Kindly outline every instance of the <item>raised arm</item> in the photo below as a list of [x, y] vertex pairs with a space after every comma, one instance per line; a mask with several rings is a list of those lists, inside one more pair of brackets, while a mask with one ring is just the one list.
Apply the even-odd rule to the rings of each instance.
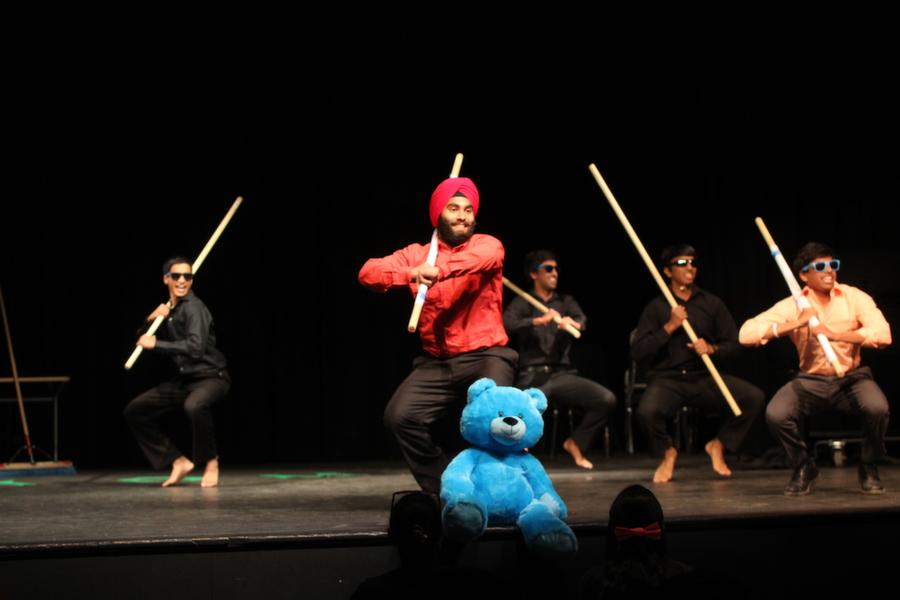
[[746, 346], [757, 346], [764, 345], [776, 337], [781, 337], [799, 327], [804, 326], [815, 313], [814, 309], [807, 309], [801, 312], [797, 307], [796, 302], [793, 298], [787, 298], [780, 301], [764, 312], [744, 322], [739, 331], [739, 342]]
[[501, 242], [497, 239], [488, 235], [474, 235], [464, 249], [449, 253], [440, 253], [436, 264], [440, 270], [439, 280], [448, 279], [470, 274], [496, 272], [502, 270], [505, 255], [505, 251]]
[[409, 286], [412, 281], [411, 271], [422, 260], [417, 260], [423, 246], [413, 244], [397, 251], [390, 255], [380, 258], [369, 259], [362, 267], [358, 275], [358, 279], [361, 284], [372, 291], [385, 292], [392, 288]]

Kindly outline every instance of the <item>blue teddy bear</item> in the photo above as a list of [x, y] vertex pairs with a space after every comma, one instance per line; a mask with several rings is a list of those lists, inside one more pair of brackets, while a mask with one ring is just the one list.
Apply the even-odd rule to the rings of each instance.
[[488, 525], [518, 525], [528, 547], [539, 554], [550, 555], [570, 554], [577, 550], [577, 541], [573, 532], [564, 521], [567, 515], [566, 506], [555, 490], [541, 463], [525, 450], [537, 444], [543, 433], [542, 413], [547, 409], [547, 399], [541, 391], [535, 388], [524, 390], [498, 386], [490, 378], [481, 378], [469, 387], [467, 404], [463, 411], [460, 426], [463, 437], [475, 446], [460, 453], [443, 472], [441, 485], [442, 519], [445, 533], [449, 538], [463, 542], [472, 540], [482, 534]]

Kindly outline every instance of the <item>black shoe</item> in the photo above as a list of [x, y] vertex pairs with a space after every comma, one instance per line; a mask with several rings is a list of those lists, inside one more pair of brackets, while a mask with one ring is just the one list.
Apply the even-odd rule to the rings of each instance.
[[811, 491], [813, 482], [818, 475], [818, 469], [813, 461], [806, 461], [795, 469], [791, 479], [783, 491], [786, 496], [799, 496], [808, 495]]
[[860, 464], [858, 470], [858, 475], [862, 493], [867, 494], [883, 494], [885, 490], [881, 482], [877, 468], [875, 464], [870, 463], [868, 464]]

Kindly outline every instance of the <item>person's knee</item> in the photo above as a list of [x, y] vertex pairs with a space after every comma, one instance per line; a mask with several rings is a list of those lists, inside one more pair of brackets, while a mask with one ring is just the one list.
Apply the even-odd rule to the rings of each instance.
[[496, 385], [506, 387], [514, 385], [517, 380], [515, 370], [510, 365], [504, 364], [491, 370], [487, 377], [495, 381]]
[[635, 413], [639, 421], [643, 423], [649, 423], [663, 416], [660, 407], [655, 402], [649, 401], [649, 403], [646, 398], [639, 402]]
[[405, 419], [402, 411], [401, 411], [391, 403], [389, 403], [384, 412], [383, 417], [383, 423], [386, 428], [391, 431], [394, 432], [400, 429]]
[[754, 386], [746, 392], [745, 396], [742, 398], [743, 410], [753, 415], [756, 415], [760, 413], [765, 405], [765, 396], [762, 390]]
[[139, 411], [135, 407], [135, 402], [131, 401], [123, 408], [122, 412], [124, 419], [128, 422], [134, 422], [139, 420]]
[[190, 400], [186, 402], [185, 401], [184, 410], [188, 417], [192, 418], [208, 411], [210, 406], [204, 402], [196, 401], [190, 401]]
[[888, 404], [886, 400], [883, 402], [875, 403], [863, 408], [863, 410], [869, 417], [877, 419], [889, 419], [890, 412]]
[[604, 387], [600, 397], [600, 403], [606, 407], [610, 410], [614, 409], [617, 402], [615, 394], [611, 391], [605, 388]]
[[791, 411], [784, 404], [777, 402], [774, 400], [766, 406], [765, 415], [766, 422], [773, 427], [779, 427], [790, 421]]

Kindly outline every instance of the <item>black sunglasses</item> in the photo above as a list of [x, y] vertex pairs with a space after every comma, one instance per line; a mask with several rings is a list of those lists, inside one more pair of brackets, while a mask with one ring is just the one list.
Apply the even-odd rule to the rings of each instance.
[[192, 281], [193, 277], [193, 273], [182, 273], [170, 272], [165, 275], [176, 281], [183, 277], [185, 281]]
[[675, 266], [684, 267], [689, 265], [696, 266], [696, 259], [692, 258], [685, 259], [678, 259], [669, 264], [671, 266]]
[[555, 265], [543, 264], [538, 266], [538, 268], [548, 273], [556, 271], [557, 273], [559, 268]]
[[840, 259], [834, 259], [829, 261], [819, 261], [810, 263], [804, 266], [801, 270], [803, 272], [808, 272], [811, 268], [818, 272], [822, 272], [826, 270], [826, 266], [830, 267], [832, 271], [837, 272], [840, 268]]

